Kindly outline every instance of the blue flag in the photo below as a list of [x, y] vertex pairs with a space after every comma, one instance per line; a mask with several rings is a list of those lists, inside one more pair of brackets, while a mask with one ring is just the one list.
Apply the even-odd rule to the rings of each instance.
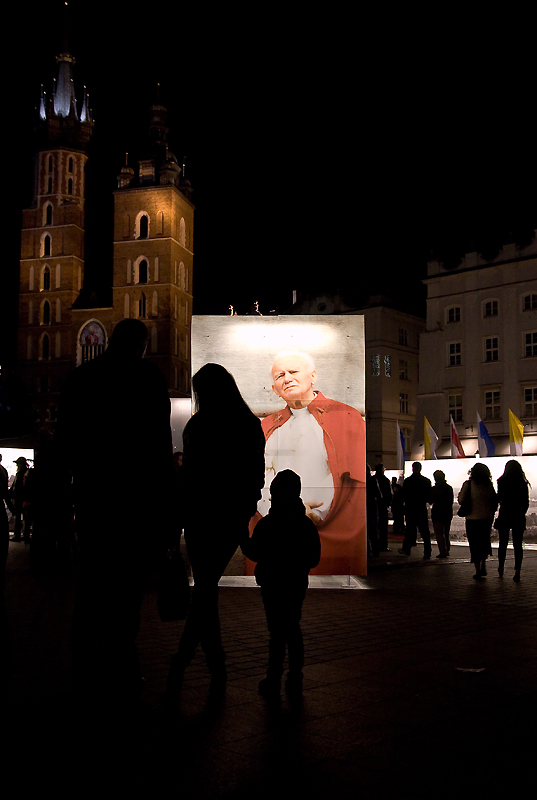
[[478, 438], [479, 448], [479, 454], [481, 458], [488, 457], [493, 457], [495, 454], [495, 446], [491, 439], [487, 429], [480, 417], [477, 413]]

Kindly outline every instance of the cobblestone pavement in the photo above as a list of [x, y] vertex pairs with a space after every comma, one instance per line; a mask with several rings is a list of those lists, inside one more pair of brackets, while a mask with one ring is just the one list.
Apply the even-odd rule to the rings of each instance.
[[278, 702], [267, 703], [256, 690], [266, 666], [267, 634], [259, 590], [253, 586], [220, 588], [220, 613], [228, 663], [228, 686], [224, 702], [213, 704], [208, 695], [209, 678], [201, 652], [187, 672], [181, 703], [174, 713], [160, 706], [168, 667], [182, 629], [182, 623], [161, 623], [157, 615], [154, 584], [147, 587], [138, 644], [146, 684], [142, 706], [129, 713], [107, 706], [81, 710], [71, 698], [69, 633], [74, 585], [71, 566], [43, 571], [32, 569], [25, 544], [10, 543], [6, 580], [6, 611], [10, 657], [4, 680], [7, 767], [24, 791], [52, 792], [73, 797], [118, 792], [136, 797], [166, 791], [183, 798], [271, 798], [282, 792], [327, 798], [346, 792], [361, 798], [390, 798], [401, 791], [414, 797], [471, 797], [488, 792], [493, 797], [524, 787], [531, 771], [535, 745], [537, 698], [537, 551], [526, 549], [520, 584], [512, 582], [510, 568], [500, 580], [493, 556], [486, 581], [474, 582], [467, 547], [453, 547], [451, 559], [422, 561], [419, 545], [410, 558], [397, 554], [398, 542], [390, 541], [390, 552], [371, 562], [369, 575], [348, 589], [309, 588], [304, 606], [303, 625], [306, 649], [305, 687], [301, 703], [282, 695]]

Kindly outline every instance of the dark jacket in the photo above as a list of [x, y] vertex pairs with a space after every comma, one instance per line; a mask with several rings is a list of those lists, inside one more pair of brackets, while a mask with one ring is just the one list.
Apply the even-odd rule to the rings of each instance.
[[300, 499], [296, 499], [291, 506], [276, 508], [274, 502], [268, 514], [258, 522], [251, 537], [240, 546], [246, 556], [257, 563], [255, 570], [256, 581], [261, 586], [304, 587], [308, 585], [308, 572], [319, 563], [321, 551], [319, 534], [315, 525], [306, 515], [304, 505]]

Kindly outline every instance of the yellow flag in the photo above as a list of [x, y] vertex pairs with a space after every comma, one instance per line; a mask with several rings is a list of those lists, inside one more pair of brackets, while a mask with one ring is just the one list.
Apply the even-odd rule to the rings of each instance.
[[509, 427], [510, 449], [510, 455], [522, 455], [523, 443], [523, 436], [524, 426], [513, 412], [509, 408]]

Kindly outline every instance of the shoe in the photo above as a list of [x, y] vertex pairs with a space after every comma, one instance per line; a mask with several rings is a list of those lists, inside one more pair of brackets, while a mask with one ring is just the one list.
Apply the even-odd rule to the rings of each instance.
[[515, 573], [515, 575], [513, 577], [513, 581], [518, 582], [520, 582], [520, 573]]
[[440, 553], [435, 557], [438, 558], [446, 558], [448, 557], [447, 554], [440, 554]]
[[499, 567], [498, 570], [498, 574], [500, 578], [503, 578], [504, 572], [504, 571], [503, 567]]
[[410, 556], [410, 553], [401, 548], [397, 551], [400, 555]]
[[426, 560], [430, 559], [431, 558], [431, 554], [430, 553], [428, 554], [424, 554], [423, 559]]
[[481, 581], [483, 578], [481, 574], [477, 573], [472, 576], [474, 580]]
[[267, 676], [267, 677], [260, 681], [258, 687], [259, 693], [266, 697], [279, 697], [281, 689], [281, 678], [277, 677], [271, 677]]

